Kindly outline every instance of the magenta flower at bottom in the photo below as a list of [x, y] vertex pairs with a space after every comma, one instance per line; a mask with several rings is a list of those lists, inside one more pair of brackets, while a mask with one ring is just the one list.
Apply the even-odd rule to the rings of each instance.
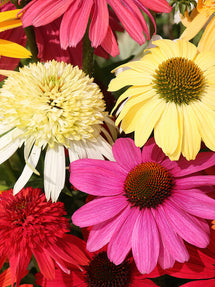
[[121, 264], [131, 249], [138, 269], [142, 273], [150, 273], [155, 267], [158, 261], [163, 269], [172, 267], [175, 261], [186, 262], [190, 257], [183, 241], [204, 249], [209, 243], [209, 227], [205, 219], [215, 219], [215, 200], [206, 195], [204, 191], [207, 185], [211, 191], [210, 185], [215, 184], [215, 176], [201, 175], [200, 171], [215, 164], [215, 154], [210, 152], [202, 152], [192, 161], [187, 161], [181, 157], [179, 161], [175, 162], [170, 161], [152, 139], [148, 141], [141, 151], [132, 140], [123, 138], [117, 140], [113, 146], [113, 154], [116, 162], [88, 159], [84, 159], [73, 162], [70, 166], [70, 181], [76, 188], [97, 197], [76, 211], [72, 217], [73, 223], [81, 227], [92, 226], [87, 244], [87, 249], [92, 252], [97, 250], [108, 243], [107, 253], [110, 260], [116, 265]]

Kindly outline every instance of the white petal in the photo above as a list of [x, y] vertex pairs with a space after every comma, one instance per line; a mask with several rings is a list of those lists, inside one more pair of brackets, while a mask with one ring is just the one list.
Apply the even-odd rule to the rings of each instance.
[[57, 201], [59, 195], [64, 186], [65, 180], [65, 156], [64, 147], [60, 145], [55, 145], [55, 147], [53, 148], [48, 147], [47, 150], [45, 157], [44, 170], [44, 187], [47, 200], [51, 197], [52, 201]]
[[20, 131], [16, 129], [14, 129], [4, 135], [0, 137], [0, 149], [4, 149], [8, 144], [16, 140], [16, 137], [20, 135]]
[[16, 151], [20, 145], [20, 140], [15, 140], [13, 141], [8, 143], [5, 147], [0, 150], [0, 164], [1, 164], [12, 156]]
[[98, 135], [96, 149], [98, 149], [104, 157], [105, 156], [108, 160], [112, 161], [115, 161], [114, 156], [113, 158], [112, 147], [101, 135], [99, 137]]
[[32, 149], [31, 153], [28, 159], [27, 159], [29, 164], [26, 164], [24, 169], [21, 175], [17, 181], [14, 186], [13, 192], [14, 196], [16, 194], [23, 188], [30, 178], [39, 160], [41, 150], [38, 146], [34, 145]]

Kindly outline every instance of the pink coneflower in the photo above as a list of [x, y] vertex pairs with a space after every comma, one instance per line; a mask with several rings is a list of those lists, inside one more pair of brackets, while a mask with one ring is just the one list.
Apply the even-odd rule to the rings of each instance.
[[60, 40], [62, 48], [66, 49], [69, 46], [75, 47], [80, 42], [84, 35], [90, 18], [89, 37], [91, 41], [92, 47], [97, 47], [100, 45], [110, 54], [115, 57], [118, 53], [118, 47], [112, 30], [110, 26], [108, 5], [111, 7], [122, 24], [125, 29], [135, 41], [142, 45], [145, 41], [145, 37], [149, 40], [149, 32], [148, 27], [142, 13], [143, 11], [155, 24], [152, 16], [146, 7], [156, 12], [170, 12], [171, 8], [165, 0], [153, 0], [149, 1], [143, 0], [86, 0], [45, 0], [33, 0], [27, 5], [23, 9], [24, 14], [22, 18], [24, 27], [31, 25], [36, 27], [47, 24], [51, 22], [62, 15], [63, 15], [60, 30]]
[[[40, 272], [36, 276], [36, 283], [41, 286], [52, 287], [68, 287], [72, 286], [81, 287], [143, 287], [158, 286], [146, 277], [148, 276], [139, 273], [136, 267], [132, 258], [128, 258], [124, 260], [121, 264], [117, 265], [113, 263], [108, 259], [106, 249], [104, 248], [97, 252], [89, 253], [85, 248], [85, 261], [79, 269], [75, 268], [71, 266], [71, 273], [69, 274], [64, 273], [62, 270], [58, 269], [56, 271], [56, 278], [52, 280], [47, 280]], [[151, 278], [156, 277], [160, 275], [158, 269], [156, 269], [147, 277]], [[81, 240], [77, 238], [77, 242]], [[85, 242], [82, 241], [84, 245]]]
[[188, 260], [189, 256], [183, 240], [198, 247], [205, 248], [209, 243], [209, 228], [205, 219], [215, 219], [215, 201], [204, 193], [201, 188], [215, 183], [215, 176], [200, 175], [198, 172], [215, 164], [215, 154], [208, 152], [200, 153], [195, 160], [187, 162], [182, 156], [176, 163], [171, 161], [154, 142], [154, 138], [148, 141], [141, 151], [131, 139], [122, 138], [117, 140], [113, 146], [113, 154], [116, 162], [85, 159], [74, 162], [70, 165], [70, 181], [77, 188], [82, 191], [98, 197], [85, 205], [75, 212], [72, 217], [73, 223], [82, 227], [93, 226], [87, 244], [88, 250], [92, 252], [99, 249], [108, 243], [107, 255], [117, 265], [123, 261], [131, 249], [138, 269], [142, 273], [152, 272], [158, 261], [163, 269], [172, 267], [175, 261], [184, 262]]
[[6, 260], [9, 259], [12, 281], [12, 287], [16, 280], [18, 286], [20, 281], [26, 274], [26, 270], [33, 254], [43, 275], [49, 279], [55, 278], [55, 263], [66, 272], [70, 272], [65, 263], [76, 264], [76, 257], [78, 256], [80, 262], [83, 253], [79, 249], [77, 254], [77, 245], [73, 243], [75, 237], [66, 233], [70, 230], [68, 219], [65, 218], [66, 213], [62, 203], [58, 202], [57, 203], [47, 202], [45, 196], [40, 189], [29, 187], [25, 189], [22, 189], [18, 195], [14, 196], [12, 190], [3, 192], [0, 198], [0, 259], [1, 267]]

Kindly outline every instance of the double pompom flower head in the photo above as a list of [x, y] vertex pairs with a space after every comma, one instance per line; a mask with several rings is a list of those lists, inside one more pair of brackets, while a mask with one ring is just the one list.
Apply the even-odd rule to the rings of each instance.
[[[37, 173], [36, 166], [40, 157], [41, 151], [46, 148], [44, 167], [44, 187], [47, 199], [51, 199], [55, 202], [64, 186], [65, 178], [65, 148], [68, 149], [70, 161], [86, 157], [103, 159], [105, 157], [112, 160], [111, 148], [112, 138], [102, 125], [104, 121], [113, 132], [116, 132], [112, 121], [105, 110], [105, 105], [102, 94], [98, 86], [81, 70], [77, 67], [61, 62], [57, 62], [53, 60], [44, 64], [40, 63], [34, 64], [21, 68], [19, 72], [9, 71], [4, 71], [4, 75], [9, 75], [1, 90], [0, 105], [0, 114], [1, 120], [0, 130], [3, 135], [0, 139], [0, 161], [1, 163], [8, 159], [16, 150], [24, 144], [24, 156], [26, 165], [20, 177], [17, 181], [14, 187], [14, 195], [22, 189], [29, 179], [33, 172]], [[106, 137], [101, 136], [101, 132]]]

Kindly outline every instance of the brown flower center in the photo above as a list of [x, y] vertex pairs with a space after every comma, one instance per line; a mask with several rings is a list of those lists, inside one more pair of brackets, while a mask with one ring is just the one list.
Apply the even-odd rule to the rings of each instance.
[[153, 87], [157, 92], [161, 98], [165, 99], [166, 102], [173, 102], [180, 105], [183, 104], [188, 104], [193, 101], [200, 100], [205, 90], [206, 85], [206, 81], [202, 71], [193, 61], [186, 58], [180, 57], [174, 57], [176, 58], [171, 58], [163, 62], [159, 65], [157, 70], [155, 71], [153, 83]]
[[91, 261], [88, 266], [85, 266], [86, 274], [86, 280], [89, 287], [119, 287], [124, 286], [124, 287], [128, 286], [128, 285], [130, 281], [130, 266], [129, 262], [125, 260], [124, 262], [119, 265], [116, 265], [109, 260], [106, 252], [101, 252], [96, 255], [95, 255]]
[[146, 207], [148, 208], [152, 207], [154, 208], [158, 205], [162, 203], [166, 198], [170, 196], [173, 185], [173, 177], [164, 167], [157, 163], [153, 162], [147, 162], [140, 164], [130, 171], [125, 181], [124, 187], [125, 195], [128, 199], [128, 200], [133, 206], [137, 206], [141, 209]]

